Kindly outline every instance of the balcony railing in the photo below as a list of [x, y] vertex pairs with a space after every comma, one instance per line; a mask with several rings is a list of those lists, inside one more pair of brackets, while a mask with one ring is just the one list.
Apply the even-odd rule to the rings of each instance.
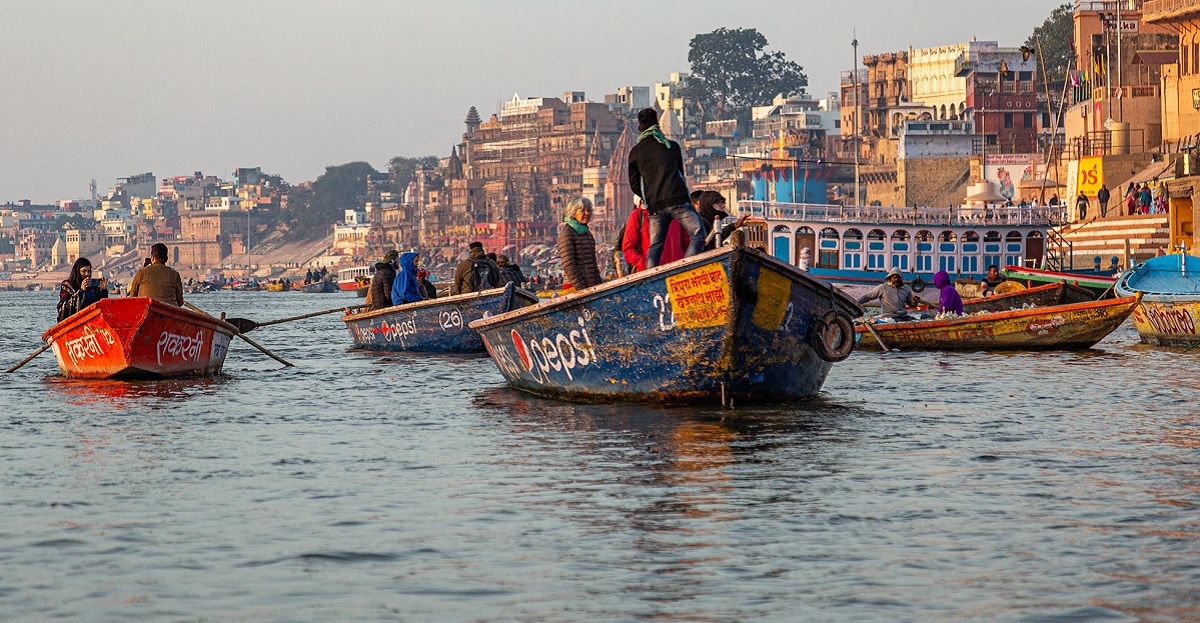
[[1054, 226], [1066, 222], [1068, 216], [1064, 206], [1007, 207], [979, 206], [927, 207], [850, 206], [751, 201], [739, 201], [736, 208], [739, 215], [745, 215], [772, 220], [785, 220], [815, 223], [844, 223], [964, 226], [1005, 225], [1023, 225]]
[[[1141, 10], [1144, 18], [1153, 19], [1166, 17], [1172, 14], [1178, 16], [1190, 13], [1195, 13], [1200, 12], [1200, 3], [1195, 2], [1195, 0], [1145, 0], [1142, 4]], [[1102, 2], [1095, 2], [1089, 4], [1106, 4]]]

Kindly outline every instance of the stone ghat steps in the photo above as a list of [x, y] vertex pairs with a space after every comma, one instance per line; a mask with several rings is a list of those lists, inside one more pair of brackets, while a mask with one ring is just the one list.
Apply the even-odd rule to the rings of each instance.
[[1132, 258], [1140, 260], [1155, 256], [1159, 250], [1169, 247], [1170, 241], [1169, 219], [1167, 214], [1155, 214], [1098, 219], [1069, 226], [1063, 234], [1064, 239], [1072, 244], [1071, 251], [1076, 267], [1082, 263], [1091, 266], [1094, 256], [1100, 256], [1106, 266], [1110, 257], [1115, 256], [1123, 260], [1127, 247]]

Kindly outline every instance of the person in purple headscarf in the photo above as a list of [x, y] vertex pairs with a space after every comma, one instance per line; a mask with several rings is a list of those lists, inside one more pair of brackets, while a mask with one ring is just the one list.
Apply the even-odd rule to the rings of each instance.
[[963, 315], [963, 305], [961, 297], [954, 286], [951, 282], [947, 271], [942, 270], [935, 273], [933, 280], [933, 285], [940, 290], [940, 297], [938, 313], [943, 313], [952, 312], [959, 315]]

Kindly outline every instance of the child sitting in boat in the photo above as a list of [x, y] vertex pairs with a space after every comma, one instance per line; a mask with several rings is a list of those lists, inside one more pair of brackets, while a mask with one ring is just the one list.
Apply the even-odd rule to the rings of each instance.
[[933, 285], [940, 290], [940, 298], [938, 311], [938, 315], [947, 314], [963, 315], [963, 305], [961, 297], [954, 286], [951, 282], [947, 271], [943, 270], [936, 272], [933, 279]]

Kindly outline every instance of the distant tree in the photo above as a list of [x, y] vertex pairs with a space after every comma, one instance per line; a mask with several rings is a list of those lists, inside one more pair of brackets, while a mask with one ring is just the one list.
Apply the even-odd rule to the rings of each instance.
[[749, 119], [750, 107], [768, 104], [776, 94], [802, 95], [808, 82], [801, 66], [786, 59], [782, 52], [764, 52], [769, 41], [755, 29], [734, 29], [720, 28], [710, 33], [697, 35], [691, 40], [688, 58], [691, 67], [690, 90], [699, 100], [708, 117], [716, 119]]
[[[1071, 47], [1071, 41], [1074, 32], [1073, 7], [1072, 3], [1064, 3], [1053, 10], [1041, 26], [1035, 28], [1032, 35], [1027, 39], [1025, 46], [1037, 53], [1039, 40], [1048, 80], [1056, 83], [1064, 79], [1067, 71], [1074, 67], [1074, 57]], [[1080, 42], [1075, 42], [1076, 48]], [[1041, 68], [1039, 63], [1039, 73]]]
[[286, 240], [309, 240], [329, 235], [331, 225], [344, 219], [344, 210], [360, 207], [366, 199], [366, 181], [368, 176], [379, 173], [367, 162], [353, 162], [342, 165], [327, 167], [325, 172], [314, 181], [311, 188], [293, 187], [289, 192], [287, 212], [283, 216], [283, 222], [287, 227]]
[[388, 165], [389, 176], [395, 193], [402, 195], [413, 178], [415, 171], [421, 168], [436, 166], [438, 161], [437, 156], [406, 157], [398, 156], [391, 159]]

